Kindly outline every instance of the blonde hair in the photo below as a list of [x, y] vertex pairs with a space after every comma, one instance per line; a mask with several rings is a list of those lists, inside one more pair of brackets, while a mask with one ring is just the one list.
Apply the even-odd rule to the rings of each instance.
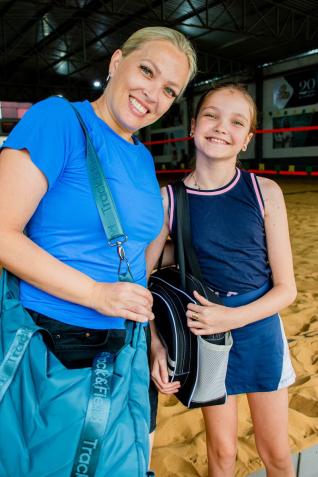
[[169, 41], [171, 43], [186, 55], [189, 65], [189, 74], [187, 83], [179, 95], [179, 98], [189, 81], [194, 77], [197, 71], [197, 56], [195, 51], [189, 40], [181, 33], [175, 30], [165, 27], [157, 26], [155, 27], [146, 27], [138, 30], [131, 35], [124, 43], [121, 48], [123, 56], [127, 56], [140, 47], [145, 43], [150, 41], [161, 40]]

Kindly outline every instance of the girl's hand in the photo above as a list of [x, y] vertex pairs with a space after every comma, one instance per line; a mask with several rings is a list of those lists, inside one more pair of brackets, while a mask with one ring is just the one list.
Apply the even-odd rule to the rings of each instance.
[[167, 352], [162, 344], [159, 339], [154, 340], [156, 341], [152, 341], [151, 348], [151, 376], [157, 388], [161, 393], [166, 394], [173, 394], [178, 392], [180, 386], [180, 382], [169, 382], [167, 362]]
[[110, 283], [94, 282], [91, 293], [90, 307], [105, 315], [119, 317], [138, 322], [147, 322], [154, 319], [154, 315], [152, 312], [152, 306], [153, 302], [151, 293], [145, 288], [140, 285], [128, 282], [120, 282]]
[[224, 332], [239, 327], [234, 318], [235, 309], [212, 303], [205, 298], [196, 291], [194, 291], [194, 297], [201, 305], [194, 304], [192, 303], [188, 304], [188, 309], [186, 313], [187, 319], [187, 323], [191, 331], [196, 335], [207, 335]]

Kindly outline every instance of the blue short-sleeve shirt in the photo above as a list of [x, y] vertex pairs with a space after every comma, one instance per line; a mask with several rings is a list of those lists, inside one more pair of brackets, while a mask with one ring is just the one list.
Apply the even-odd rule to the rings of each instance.
[[[85, 153], [86, 145], [84, 135], [73, 110], [66, 101], [60, 98], [49, 98], [33, 106], [24, 116], [4, 143], [2, 147], [28, 151], [33, 162], [44, 174], [48, 182], [48, 190], [26, 227], [26, 231], [30, 239], [62, 262], [88, 275], [99, 282], [115, 282], [118, 278], [118, 258], [116, 248], [108, 246], [107, 241], [94, 200], [87, 173]], [[130, 143], [119, 136], [98, 117], [88, 101], [74, 103], [82, 115], [100, 159], [118, 211], [123, 228], [128, 237], [125, 251], [136, 283], [146, 287], [145, 249], [160, 232], [163, 222], [163, 209], [159, 186], [156, 178], [152, 156], [144, 145], [135, 138], [135, 144]], [[107, 329], [124, 327], [124, 320], [119, 317], [107, 317], [93, 310], [52, 296], [21, 280], [20, 287], [21, 300], [24, 306], [66, 323], [90, 328]]]

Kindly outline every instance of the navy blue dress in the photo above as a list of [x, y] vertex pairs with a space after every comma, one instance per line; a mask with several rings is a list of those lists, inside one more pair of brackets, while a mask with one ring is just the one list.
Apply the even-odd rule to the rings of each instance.
[[[225, 306], [234, 307], [250, 303], [266, 293], [271, 287], [271, 271], [268, 261], [264, 223], [264, 204], [256, 176], [245, 171], [237, 169], [234, 178], [224, 187], [214, 190], [199, 190], [187, 187], [189, 200], [192, 240], [205, 281], [221, 298]], [[288, 386], [295, 381], [295, 374], [291, 364], [287, 342], [280, 316], [276, 314], [269, 317], [236, 329], [232, 330], [233, 344], [230, 352], [226, 382], [227, 394], [233, 394], [272, 391]], [[170, 204], [170, 230], [173, 239], [175, 232], [175, 207], [172, 187], [168, 185], [168, 193]]]

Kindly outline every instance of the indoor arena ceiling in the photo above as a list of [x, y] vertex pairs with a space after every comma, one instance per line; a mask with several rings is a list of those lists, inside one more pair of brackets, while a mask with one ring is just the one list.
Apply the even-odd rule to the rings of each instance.
[[91, 98], [98, 93], [99, 86], [93, 86], [94, 81], [103, 81], [111, 53], [134, 31], [144, 26], [163, 25], [178, 29], [192, 39], [198, 53], [200, 74], [197, 80], [222, 76], [245, 71], [252, 75], [257, 73], [260, 65], [274, 62], [318, 48], [318, 0], [214, 0], [168, 0], [112, 0], [0, 0], [0, 49], [1, 55], [0, 100], [34, 101], [49, 95], [59, 93], [71, 98], [87, 97]]

